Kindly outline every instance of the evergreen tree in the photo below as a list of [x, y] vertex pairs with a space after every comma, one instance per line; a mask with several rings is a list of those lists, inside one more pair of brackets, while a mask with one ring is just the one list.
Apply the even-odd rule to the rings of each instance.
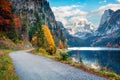
[[36, 31], [35, 27], [36, 28], [34, 23], [32, 23], [28, 26], [30, 26], [29, 35], [29, 40], [32, 41], [32, 38], [35, 33], [35, 29]]
[[[40, 48], [40, 47], [45, 48], [47, 46], [45, 45], [45, 37], [44, 37], [44, 33], [42, 29], [42, 20], [41, 20], [41, 16], [38, 13], [36, 13], [36, 21], [34, 25], [36, 26], [34, 28], [32, 28], [33, 30], [30, 30], [33, 31], [34, 34], [33, 38], [34, 38], [34, 40], [36, 40], [36, 43], [35, 43], [36, 47]], [[36, 36], [36, 38], [34, 38], [34, 36]], [[31, 35], [32, 35], [32, 34]], [[35, 42], [35, 41], [34, 42]]]

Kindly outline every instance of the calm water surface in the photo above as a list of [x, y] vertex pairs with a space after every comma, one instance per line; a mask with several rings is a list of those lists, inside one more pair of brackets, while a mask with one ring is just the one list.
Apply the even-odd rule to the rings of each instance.
[[101, 47], [103, 48], [97, 47], [75, 47], [73, 48], [68, 48], [69, 52], [69, 55], [77, 61], [80, 61], [82, 58], [82, 62], [86, 65], [97, 69], [101, 69], [103, 67], [107, 67], [108, 69], [117, 73], [120, 74], [120, 48], [108, 48], [104, 47], [106, 48]]

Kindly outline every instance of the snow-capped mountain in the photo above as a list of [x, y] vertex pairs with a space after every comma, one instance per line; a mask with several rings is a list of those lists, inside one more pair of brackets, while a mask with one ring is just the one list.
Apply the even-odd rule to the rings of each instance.
[[72, 35], [68, 32], [69, 30], [65, 28], [63, 24], [61, 23], [63, 22], [57, 21], [58, 24], [62, 30], [62, 31], [66, 38], [67, 43], [69, 47], [73, 47], [84, 46], [88, 46], [90, 44], [86, 42], [82, 39], [78, 37]]
[[88, 34], [89, 36], [92, 32], [93, 34], [93, 32], [95, 28], [94, 29], [95, 26], [91, 23], [88, 22], [84, 20], [80, 20], [82, 21], [75, 22], [68, 24], [67, 25], [66, 29], [69, 33], [70, 35], [81, 38], [82, 39], [86, 39], [87, 37]]

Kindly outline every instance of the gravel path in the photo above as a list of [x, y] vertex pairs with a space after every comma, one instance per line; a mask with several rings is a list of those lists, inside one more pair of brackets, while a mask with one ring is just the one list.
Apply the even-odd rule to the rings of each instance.
[[13, 61], [16, 73], [18, 74], [16, 75], [19, 75], [21, 80], [106, 80], [105, 78], [99, 77], [97, 76], [83, 71], [70, 66], [65, 64], [63, 64], [59, 62], [57, 62], [48, 58], [44, 57], [31, 54], [29, 54], [27, 50], [23, 50], [25, 51], [18, 51], [10, 53], [10, 55]]

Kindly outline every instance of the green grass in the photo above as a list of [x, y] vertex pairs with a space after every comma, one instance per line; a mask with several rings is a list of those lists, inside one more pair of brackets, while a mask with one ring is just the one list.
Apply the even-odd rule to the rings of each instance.
[[35, 50], [31, 51], [31, 53], [38, 55], [44, 56], [58, 61], [72, 66], [83, 70], [90, 73], [103, 77], [105, 77], [109, 80], [120, 80], [120, 75], [116, 74], [115, 72], [111, 72], [106, 69], [108, 68], [104, 68], [101, 70], [97, 70], [86, 66], [82, 63], [77, 63], [72, 61], [72, 60], [64, 50], [63, 51], [61, 50], [57, 50], [56, 54], [52, 55], [48, 55], [50, 54], [46, 52], [45, 49], [41, 49], [40, 47], [39, 51]]
[[15, 74], [14, 67], [12, 63], [12, 61], [8, 54], [11, 50], [0, 50], [0, 54], [1, 52], [0, 57], [0, 80], [19, 80], [18, 76]]

